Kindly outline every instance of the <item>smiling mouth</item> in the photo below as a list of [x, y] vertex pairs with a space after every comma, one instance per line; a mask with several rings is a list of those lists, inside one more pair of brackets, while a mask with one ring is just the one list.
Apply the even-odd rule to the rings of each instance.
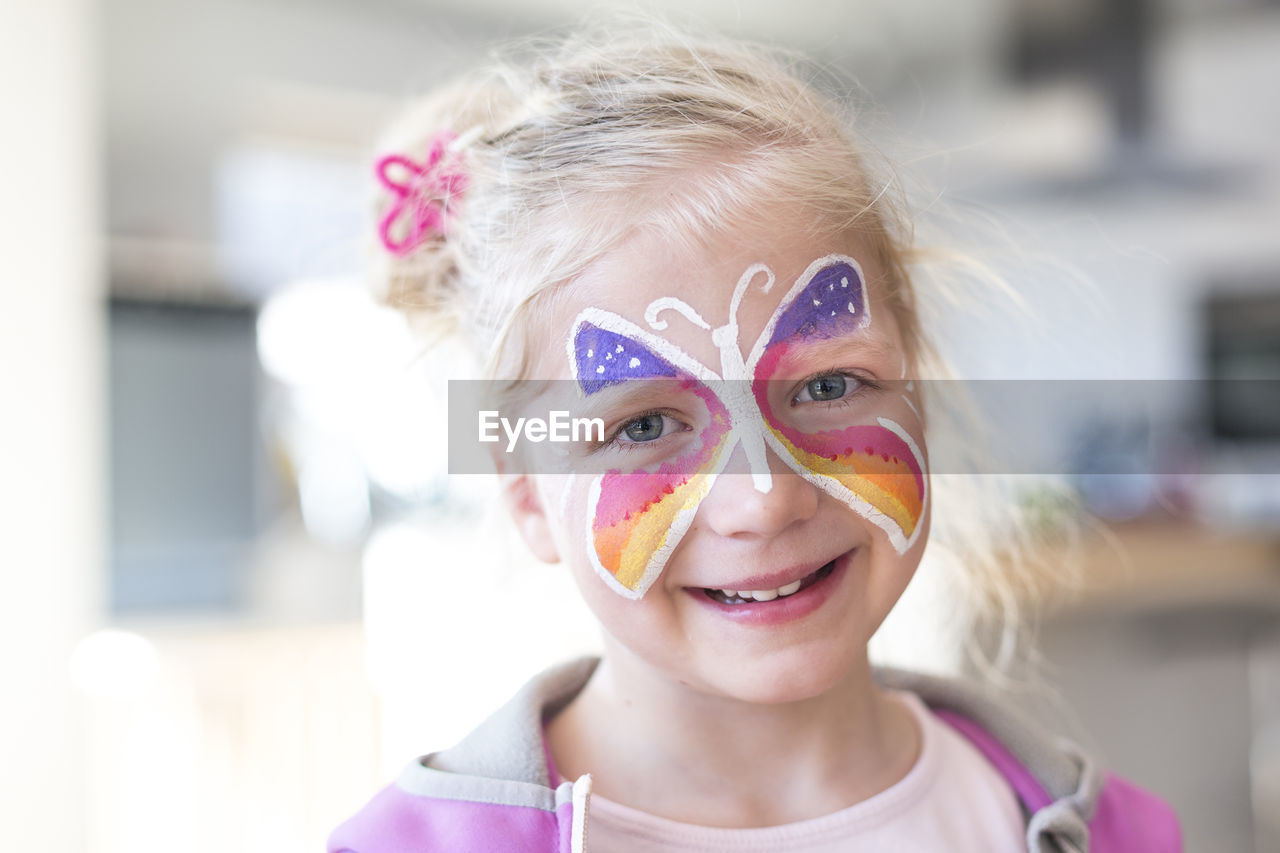
[[766, 602], [791, 596], [827, 577], [834, 569], [837, 559], [830, 561], [805, 577], [776, 589], [758, 590], [728, 590], [704, 588], [703, 593], [712, 600], [722, 604], [733, 605]]

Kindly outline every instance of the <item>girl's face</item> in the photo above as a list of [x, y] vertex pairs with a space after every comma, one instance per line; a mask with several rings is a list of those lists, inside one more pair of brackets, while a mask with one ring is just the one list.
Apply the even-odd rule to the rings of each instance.
[[541, 556], [565, 560], [615, 654], [624, 654], [695, 690], [757, 702], [793, 701], [823, 693], [864, 662], [867, 642], [901, 594], [919, 562], [929, 522], [928, 479], [919, 406], [899, 328], [881, 296], [881, 273], [855, 237], [816, 238], [809, 229], [779, 226], [798, 217], [708, 239], [697, 250], [672, 252], [658, 233], [640, 232], [559, 292], [549, 310], [548, 345], [534, 360], [533, 376], [566, 380], [574, 413], [603, 420], [604, 442], [580, 443], [547, 458], [547, 469], [574, 472], [523, 478], [514, 485], [512, 505], [522, 530]]

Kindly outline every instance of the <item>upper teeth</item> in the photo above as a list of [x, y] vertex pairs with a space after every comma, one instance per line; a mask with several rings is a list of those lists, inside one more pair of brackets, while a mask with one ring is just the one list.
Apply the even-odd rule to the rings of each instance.
[[717, 590], [727, 597], [739, 597], [743, 599], [753, 599], [757, 601], [769, 601], [779, 597], [789, 596], [801, 588], [802, 580], [797, 580], [784, 586], [775, 589], [765, 590]]

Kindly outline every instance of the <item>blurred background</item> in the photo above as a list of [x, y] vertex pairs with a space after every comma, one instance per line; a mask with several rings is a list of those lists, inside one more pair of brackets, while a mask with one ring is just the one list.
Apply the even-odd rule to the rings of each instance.
[[[587, 7], [567, 0], [5, 0], [1, 6], [0, 341], [3, 568], [0, 661], [0, 820], [12, 849], [106, 853], [321, 850], [326, 833], [416, 754], [446, 746], [544, 664], [594, 647], [594, 630], [558, 569], [533, 565], [492, 521], [484, 482], [446, 476], [443, 380], [457, 357], [447, 350], [425, 357], [402, 323], [368, 299], [361, 276], [371, 157], [377, 132], [410, 99], [503, 39], [568, 23]], [[1134, 423], [1121, 412], [1082, 412], [1056, 433], [1079, 506], [1106, 521], [1084, 537], [1083, 588], [1045, 618], [1042, 646], [1049, 676], [1109, 766], [1167, 797], [1181, 812], [1191, 850], [1280, 851], [1280, 397], [1267, 394], [1280, 374], [1280, 5], [1272, 0], [890, 0], [697, 3], [677, 6], [721, 31], [793, 46], [856, 78], [879, 108], [869, 133], [961, 215], [1003, 224], [1016, 251], [989, 258], [1015, 284], [1027, 314], [952, 312], [939, 330], [962, 375], [993, 379], [1149, 380], [1165, 390], [1161, 417]], [[903, 656], [935, 670], [960, 666], [944, 636]]]

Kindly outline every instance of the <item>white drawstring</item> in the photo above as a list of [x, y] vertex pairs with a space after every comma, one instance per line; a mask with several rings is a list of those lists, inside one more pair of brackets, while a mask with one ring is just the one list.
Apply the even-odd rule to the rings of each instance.
[[588, 801], [591, 791], [592, 780], [590, 774], [584, 774], [573, 783], [572, 790], [572, 799], [573, 813], [571, 829], [571, 842], [570, 853], [585, 853], [585, 826], [588, 808]]

